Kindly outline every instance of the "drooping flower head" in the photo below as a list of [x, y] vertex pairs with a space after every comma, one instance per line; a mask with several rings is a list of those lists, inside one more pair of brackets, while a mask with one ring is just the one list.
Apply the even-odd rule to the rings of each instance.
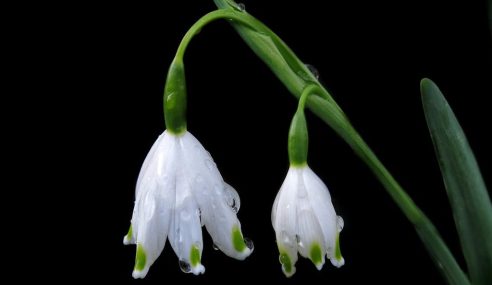
[[345, 263], [341, 254], [339, 244], [339, 234], [343, 227], [343, 219], [336, 215], [328, 189], [322, 181], [310, 168], [307, 163], [307, 149], [308, 143], [307, 128], [304, 113], [304, 104], [309, 93], [305, 93], [301, 98], [298, 109], [293, 119], [289, 133], [289, 148], [290, 167], [286, 177], [276, 197], [272, 211], [272, 224], [276, 234], [277, 243], [280, 254], [280, 260], [284, 274], [289, 277], [296, 273], [295, 264], [298, 258], [297, 253], [306, 258], [310, 259], [320, 271], [325, 262], [325, 256], [329, 258], [333, 265], [339, 267]]
[[243, 238], [240, 223], [236, 216], [240, 206], [240, 200], [238, 194], [231, 186], [224, 182], [211, 156], [194, 136], [186, 130], [186, 123], [184, 113], [186, 100], [180, 96], [185, 96], [183, 64], [178, 62], [172, 65], [169, 72], [165, 93], [165, 109], [167, 130], [154, 143], [143, 164], [137, 182], [135, 204], [130, 230], [124, 238], [124, 244], [137, 244], [136, 259], [133, 274], [134, 278], [144, 278], [150, 267], [161, 253], [168, 237], [171, 245], [179, 259], [179, 265], [183, 271], [198, 274], [204, 273], [205, 269], [201, 262], [203, 246], [202, 233], [202, 226], [206, 227], [214, 242], [215, 246], [229, 256], [241, 260], [250, 255], [253, 249], [252, 243]]

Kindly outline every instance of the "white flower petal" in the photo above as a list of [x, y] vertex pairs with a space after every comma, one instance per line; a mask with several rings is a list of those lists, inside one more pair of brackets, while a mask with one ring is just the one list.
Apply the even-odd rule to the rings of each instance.
[[137, 184], [135, 206], [132, 219], [132, 233], [137, 245], [137, 257], [135, 267], [133, 274], [134, 278], [144, 278], [150, 267], [163, 250], [166, 241], [175, 201], [175, 171], [176, 173], [175, 137], [163, 134], [158, 140], [154, 147], [155, 151], [146, 158], [146, 162], [145, 169], [142, 168], [139, 181]]
[[177, 151], [177, 137], [164, 131], [158, 138], [151, 148], [144, 161], [137, 180], [135, 196], [137, 198], [142, 189], [146, 188], [145, 184], [154, 183], [163, 183], [160, 179], [166, 179], [167, 176], [172, 176], [171, 170], [177, 168], [173, 164], [172, 160]]
[[[136, 215], [141, 209], [139, 201], [150, 191], [157, 192], [153, 196], [167, 195], [164, 190], [170, 183], [174, 183], [174, 177], [176, 169], [174, 162], [176, 159], [176, 137], [164, 131], [159, 137], [146, 158], [144, 164], [141, 169], [137, 182], [135, 194], [135, 205], [132, 220], [133, 237], [136, 241], [138, 232], [138, 227], [139, 223], [135, 220]], [[174, 204], [174, 198], [173, 196], [172, 207]], [[168, 189], [174, 189], [173, 187], [169, 187]], [[163, 202], [158, 204], [168, 204]], [[167, 207], [167, 205], [162, 206]]]
[[279, 201], [280, 193], [278, 193], [274, 201], [271, 214], [271, 222], [273, 227], [275, 228], [275, 223], [277, 215], [278, 201]]
[[303, 257], [308, 258], [314, 263], [320, 271], [325, 262], [325, 252], [326, 252], [323, 241], [323, 234], [317, 219], [311, 209], [304, 209], [301, 205], [300, 210], [298, 207], [298, 224], [299, 246], [299, 252]]
[[289, 277], [295, 273], [295, 264], [298, 258], [297, 253], [298, 248], [297, 241], [297, 191], [296, 187], [299, 181], [299, 174], [296, 169], [289, 169], [289, 170], [285, 179], [276, 198], [277, 202], [272, 211], [272, 221], [276, 235], [277, 243], [280, 253], [280, 260], [282, 264], [282, 269], [285, 275]]
[[[154, 191], [147, 191], [145, 195], [137, 202], [139, 209], [136, 213], [135, 222], [132, 223], [132, 227], [136, 229], [137, 258], [133, 274], [134, 278], [143, 278], [147, 274], [148, 270], [163, 250], [169, 229], [169, 225], [171, 220], [171, 211], [174, 206], [169, 204], [174, 204], [170, 198], [163, 199], [161, 194]], [[172, 186], [165, 189], [168, 195], [174, 196], [174, 189]], [[160, 203], [165, 200], [167, 203]], [[139, 255], [139, 251], [143, 252]]]
[[215, 246], [229, 256], [237, 259], [242, 260], [249, 256], [252, 250], [245, 246], [240, 223], [234, 211], [225, 201], [223, 195], [225, 186], [223, 183], [221, 188], [218, 184], [215, 189], [211, 189], [208, 185], [195, 185], [203, 189], [196, 191], [197, 195], [196, 195], [202, 214], [202, 218], [207, 229], [214, 242]]
[[240, 209], [240, 199], [239, 195], [235, 189], [230, 185], [228, 183], [224, 182], [224, 194], [226, 203], [227, 203], [236, 214]]
[[204, 223], [216, 246], [228, 256], [241, 260], [249, 256], [252, 250], [245, 245], [242, 235], [240, 223], [236, 216], [240, 203], [239, 197], [233, 188], [226, 184], [223, 180], [212, 158], [195, 137], [188, 132], [182, 136], [181, 143], [182, 147], [186, 150], [184, 153], [187, 170], [193, 178], [190, 182], [192, 192], [195, 197], [201, 211], [202, 222]]
[[134, 244], [136, 243], [133, 232], [133, 228], [131, 224], [130, 223], [130, 227], [127, 234], [124, 236], [123, 240], [123, 244], [126, 245]]
[[[192, 195], [185, 167], [180, 166], [178, 171], [176, 185], [176, 198], [175, 209], [170, 229], [169, 240], [180, 261], [180, 265], [183, 271], [187, 273], [191, 272], [196, 275], [204, 273], [205, 269], [201, 263], [201, 256], [203, 247], [200, 214], [197, 203]], [[181, 158], [179, 163], [183, 163]]]
[[308, 167], [306, 167], [303, 174], [305, 186], [307, 191], [310, 205], [318, 221], [322, 231], [324, 239], [324, 248], [327, 252], [329, 258], [333, 258], [338, 233], [337, 226], [337, 216], [333, 206], [328, 188], [318, 176]]

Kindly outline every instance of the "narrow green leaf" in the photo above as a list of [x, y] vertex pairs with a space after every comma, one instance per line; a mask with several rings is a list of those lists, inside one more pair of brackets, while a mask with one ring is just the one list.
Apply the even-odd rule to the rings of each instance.
[[414, 223], [416, 230], [424, 245], [428, 251], [437, 267], [449, 285], [470, 285], [470, 282], [467, 277], [454, 258], [452, 254], [441, 237], [432, 223], [424, 214], [418, 222]]
[[492, 285], [492, 205], [478, 166], [464, 133], [447, 101], [435, 83], [428, 79], [423, 79], [421, 83], [421, 89], [424, 111], [437, 156], [452, 209], [462, 248], [467, 264], [472, 284], [477, 285]]

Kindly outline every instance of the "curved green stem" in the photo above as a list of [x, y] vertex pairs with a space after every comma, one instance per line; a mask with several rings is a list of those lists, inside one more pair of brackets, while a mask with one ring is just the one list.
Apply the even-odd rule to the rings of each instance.
[[181, 60], [183, 59], [186, 49], [194, 36], [198, 34], [204, 26], [216, 20], [223, 19], [227, 19], [227, 20], [240, 23], [245, 26], [255, 30], [260, 27], [255, 27], [256, 23], [250, 21], [250, 19], [242, 14], [230, 9], [216, 10], [209, 13], [200, 18], [197, 22], [195, 22], [182, 39], [177, 50], [175, 57]]
[[327, 94], [317, 85], [313, 84], [310, 85], [308, 85], [303, 91], [301, 96], [300, 97], [298, 107], [298, 111], [302, 110], [302, 112], [305, 108], [306, 103], [309, 96], [311, 95], [315, 95], [322, 96]]
[[320, 89], [316, 84], [311, 84], [306, 87], [303, 91], [300, 97], [297, 110], [292, 119], [289, 131], [288, 142], [288, 150], [290, 165], [297, 167], [302, 167], [307, 164], [308, 146], [308, 133], [306, 120], [304, 110], [306, 102], [310, 95], [319, 94]]

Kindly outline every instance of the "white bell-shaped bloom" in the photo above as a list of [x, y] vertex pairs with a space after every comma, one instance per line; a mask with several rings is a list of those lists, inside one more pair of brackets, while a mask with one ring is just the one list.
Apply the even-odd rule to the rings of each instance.
[[130, 231], [124, 238], [124, 244], [137, 243], [135, 267], [133, 273], [133, 278], [141, 278], [145, 277], [150, 267], [161, 253], [168, 237], [171, 245], [179, 259], [179, 265], [184, 272], [191, 272], [196, 275], [204, 273], [205, 269], [201, 262], [201, 258], [203, 246], [202, 237], [202, 228], [204, 224], [216, 246], [228, 256], [241, 260], [249, 256], [252, 251], [252, 243], [244, 241], [241, 231], [241, 226], [236, 214], [239, 209], [240, 201], [237, 192], [229, 185], [224, 182], [212, 158], [195, 137], [187, 131], [178, 135], [165, 131], [154, 144], [144, 162], [139, 175], [136, 187], [136, 197]]
[[272, 222], [275, 232], [280, 255], [280, 260], [284, 274], [289, 277], [295, 273], [295, 266], [298, 251], [302, 256], [311, 260], [320, 271], [324, 264], [326, 255], [334, 266], [340, 267], [344, 264], [344, 260], [340, 253], [339, 242], [339, 233], [343, 227], [343, 219], [336, 215], [328, 189], [318, 176], [306, 164], [302, 166], [291, 166], [275, 200], [272, 211]]

